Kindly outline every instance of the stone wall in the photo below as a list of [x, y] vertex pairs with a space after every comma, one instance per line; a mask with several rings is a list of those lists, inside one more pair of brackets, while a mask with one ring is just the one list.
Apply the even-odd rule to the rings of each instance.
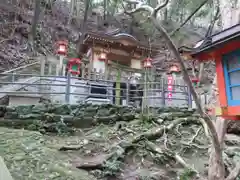
[[[142, 110], [132, 107], [128, 107], [112, 105], [111, 104], [95, 105], [87, 104], [73, 105], [43, 104], [37, 105], [25, 105], [13, 107], [7, 106], [0, 106], [0, 117], [2, 118], [0, 121], [0, 126], [9, 126], [19, 128], [28, 126], [34, 124], [36, 125], [36, 128], [41, 125], [44, 125], [45, 129], [58, 125], [60, 126], [64, 124], [68, 127], [87, 128], [100, 123], [113, 124], [118, 121], [131, 121], [139, 118]], [[155, 108], [150, 110], [156, 117], [164, 115], [168, 118], [172, 118], [172, 116], [177, 116], [184, 117], [191, 116], [194, 110], [189, 110], [186, 108]], [[167, 111], [169, 113], [166, 115]]]
[[[127, 121], [125, 122], [136, 120], [141, 118], [141, 110], [133, 107], [111, 105], [111, 104], [96, 105], [88, 104], [70, 105], [66, 104], [62, 105], [56, 104], [40, 104], [38, 105], [23, 105], [14, 107], [8, 106], [0, 106], [0, 126], [4, 126], [18, 128], [25, 128], [33, 130], [41, 130], [49, 132], [64, 131], [72, 131], [67, 128], [87, 128], [91, 127], [100, 123], [110, 124], [114, 124], [119, 121]], [[194, 109], [171, 107], [167, 107], [163, 108], [153, 108], [149, 110], [151, 119], [172, 120], [183, 117], [198, 119], [199, 116]], [[230, 123], [228, 128], [230, 132], [236, 133], [240, 133], [239, 122]]]

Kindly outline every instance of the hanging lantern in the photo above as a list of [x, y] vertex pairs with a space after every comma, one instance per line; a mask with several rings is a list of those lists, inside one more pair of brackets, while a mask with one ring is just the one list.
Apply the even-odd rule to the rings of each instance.
[[196, 87], [200, 81], [198, 80], [200, 79], [193, 77], [195, 78], [191, 78], [191, 80], [194, 86]]
[[172, 73], [176, 73], [180, 71], [178, 66], [177, 65], [173, 65], [172, 67], [171, 65], [169, 72]]
[[66, 56], [67, 54], [67, 50], [68, 42], [66, 41], [59, 41], [55, 44], [57, 45], [56, 49], [57, 47], [56, 52], [56, 54], [61, 55], [62, 55]]
[[144, 59], [143, 63], [143, 67], [146, 68], [152, 68], [152, 59], [151, 58], [148, 58]]
[[76, 58], [73, 58], [69, 60], [68, 63], [68, 72], [69, 72], [73, 75], [79, 75], [80, 73], [80, 69], [81, 63], [80, 59]]
[[107, 54], [103, 52], [101, 52], [99, 58], [97, 58], [101, 61], [106, 61], [107, 59]]

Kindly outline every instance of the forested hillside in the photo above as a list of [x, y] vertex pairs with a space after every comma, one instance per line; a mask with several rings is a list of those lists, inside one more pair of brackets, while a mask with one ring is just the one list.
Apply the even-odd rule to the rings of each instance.
[[[180, 107], [165, 107], [165, 90], [161, 88], [163, 107], [148, 107], [122, 106], [110, 104], [93, 105], [85, 103], [72, 105], [69, 101], [71, 82], [71, 77], [66, 75], [62, 77], [67, 83], [66, 87], [65, 98], [68, 104], [53, 104], [46, 102], [34, 105], [6, 106], [0, 106], [0, 126], [4, 126], [0, 131], [0, 154], [6, 162], [7, 166], [15, 179], [24, 180], [44, 179], [81, 180], [93, 179], [104, 180], [174, 180], [178, 179], [183, 180], [240, 180], [240, 156], [239, 121], [230, 121], [233, 116], [225, 116], [228, 111], [226, 105], [220, 104], [219, 99], [227, 101], [224, 97], [219, 98], [219, 89], [217, 83], [222, 83], [222, 93], [226, 85], [217, 78], [214, 61], [205, 62], [198, 62], [193, 56], [181, 54], [182, 49], [186, 49], [190, 52], [200, 46], [198, 42], [209, 43], [213, 34], [226, 29], [239, 23], [240, 17], [240, 0], [6, 0], [0, 0], [0, 72], [6, 71], [34, 61], [41, 55], [53, 55], [55, 43], [60, 40], [68, 40], [69, 44], [68, 57], [79, 57], [85, 60], [85, 55], [81, 52], [85, 35], [90, 32], [109, 34], [116, 32], [129, 34], [150, 47], [158, 47], [158, 51], [155, 56], [146, 60], [153, 60], [153, 69], [166, 73], [171, 65], [177, 64], [181, 72], [177, 76], [184, 80], [186, 87], [184, 93], [188, 94], [188, 104], [194, 102], [196, 106]], [[211, 97], [203, 106], [199, 97], [201, 92], [207, 93]], [[121, 86], [121, 75], [119, 65], [118, 72], [119, 79], [114, 83], [120, 85], [115, 87], [116, 99], [121, 99], [116, 95]], [[148, 67], [145, 66], [144, 92], [148, 91]], [[200, 86], [194, 86], [192, 75], [200, 81]], [[234, 117], [239, 119], [238, 110], [234, 109]], [[55, 80], [51, 79], [50, 84], [54, 84]], [[230, 73], [226, 67], [225, 73]], [[77, 82], [80, 77], [75, 77]], [[46, 69], [41, 68], [41, 72]]]

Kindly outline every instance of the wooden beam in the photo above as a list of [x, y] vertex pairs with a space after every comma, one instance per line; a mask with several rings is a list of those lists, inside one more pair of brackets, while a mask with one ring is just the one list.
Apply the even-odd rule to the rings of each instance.
[[9, 171], [4, 162], [3, 158], [0, 156], [0, 180], [13, 180], [13, 179]]

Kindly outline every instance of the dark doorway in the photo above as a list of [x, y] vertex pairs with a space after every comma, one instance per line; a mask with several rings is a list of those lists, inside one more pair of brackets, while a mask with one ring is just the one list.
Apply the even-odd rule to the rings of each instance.
[[106, 85], [96, 84], [98, 83], [94, 84], [93, 83], [89, 84], [90, 86], [90, 96], [89, 94], [88, 98], [94, 98], [107, 99], [107, 89]]

